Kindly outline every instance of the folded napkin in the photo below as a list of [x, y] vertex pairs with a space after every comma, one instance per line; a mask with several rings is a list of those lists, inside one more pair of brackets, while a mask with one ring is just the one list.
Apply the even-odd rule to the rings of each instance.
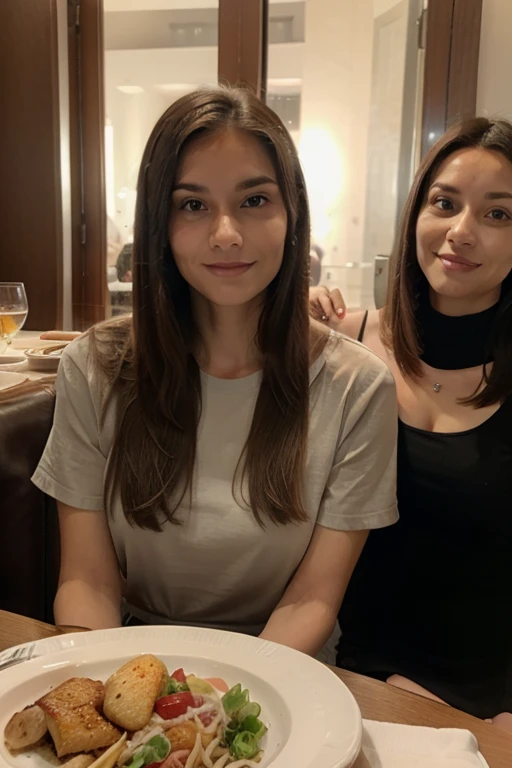
[[477, 741], [473, 734], [466, 730], [458, 729], [437, 729], [428, 727], [410, 726], [363, 720], [363, 740], [362, 751], [353, 768], [490, 768], [479, 751]]

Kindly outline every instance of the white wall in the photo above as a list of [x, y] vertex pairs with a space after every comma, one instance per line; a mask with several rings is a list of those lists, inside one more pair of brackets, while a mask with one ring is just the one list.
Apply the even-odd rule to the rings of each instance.
[[512, 89], [511, 84], [512, 62], [512, 47], [511, 43], [512, 21], [512, 0], [483, 0], [479, 68], [477, 94], [477, 115], [492, 117], [504, 117], [512, 120]]
[[391, 9], [402, 0], [373, 0], [374, 12], [374, 16], [376, 17], [385, 13]]

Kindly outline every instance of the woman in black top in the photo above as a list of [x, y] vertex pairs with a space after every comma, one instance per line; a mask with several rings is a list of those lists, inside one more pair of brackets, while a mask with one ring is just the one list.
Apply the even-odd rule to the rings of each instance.
[[344, 307], [339, 291], [311, 289], [311, 311], [345, 334], [361, 339], [387, 362], [396, 380], [400, 419], [399, 430], [398, 494], [400, 522], [391, 528], [371, 533], [339, 614], [342, 636], [337, 657], [340, 665], [426, 695], [506, 727], [512, 727], [512, 421], [512, 125], [508, 122], [477, 119], [451, 129], [428, 154], [416, 176], [405, 210], [391, 272], [385, 310], [350, 314], [343, 321]]

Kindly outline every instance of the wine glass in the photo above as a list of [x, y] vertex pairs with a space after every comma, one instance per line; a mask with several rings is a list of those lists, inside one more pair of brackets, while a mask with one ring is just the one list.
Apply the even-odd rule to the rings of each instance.
[[28, 313], [28, 304], [24, 284], [20, 282], [0, 282], [0, 355], [11, 344], [14, 337], [23, 326], [26, 320]]

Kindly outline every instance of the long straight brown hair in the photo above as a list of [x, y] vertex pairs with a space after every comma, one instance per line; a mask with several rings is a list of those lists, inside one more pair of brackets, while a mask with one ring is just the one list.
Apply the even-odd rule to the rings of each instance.
[[[420, 334], [416, 319], [420, 295], [428, 290], [428, 283], [418, 263], [416, 245], [416, 225], [430, 186], [440, 166], [451, 154], [466, 148], [480, 148], [500, 153], [512, 164], [512, 124], [504, 120], [491, 120], [484, 118], [476, 118], [453, 126], [444, 134], [426, 155], [416, 175], [403, 213], [389, 273], [387, 299], [381, 322], [381, 338], [386, 346], [393, 354], [397, 363], [405, 375], [422, 377]], [[489, 358], [493, 363], [490, 373], [484, 364], [482, 386], [474, 395], [460, 401], [464, 404], [479, 408], [501, 402], [512, 393], [512, 270], [502, 284], [500, 304], [488, 344]]]
[[178, 164], [192, 138], [231, 129], [242, 130], [260, 141], [272, 161], [286, 209], [288, 223], [281, 269], [266, 291], [256, 341], [263, 358], [262, 381], [251, 426], [236, 476], [241, 486], [246, 478], [250, 509], [260, 526], [269, 520], [277, 524], [305, 521], [302, 486], [306, 455], [309, 403], [309, 330], [307, 304], [309, 277], [309, 213], [304, 181], [294, 144], [280, 119], [248, 90], [228, 88], [202, 89], [177, 100], [158, 120], [144, 151], [138, 181], [133, 250], [133, 318], [110, 321], [92, 330], [92, 346], [97, 362], [108, 379], [117, 410], [116, 432], [106, 474], [105, 505], [109, 513], [119, 496], [126, 517], [132, 525], [159, 531], [166, 520], [178, 524], [177, 508], [191, 488], [196, 454], [197, 427], [201, 411], [200, 371], [192, 352], [196, 347], [199, 333], [192, 314], [189, 286], [178, 272], [168, 240], [168, 220]]

